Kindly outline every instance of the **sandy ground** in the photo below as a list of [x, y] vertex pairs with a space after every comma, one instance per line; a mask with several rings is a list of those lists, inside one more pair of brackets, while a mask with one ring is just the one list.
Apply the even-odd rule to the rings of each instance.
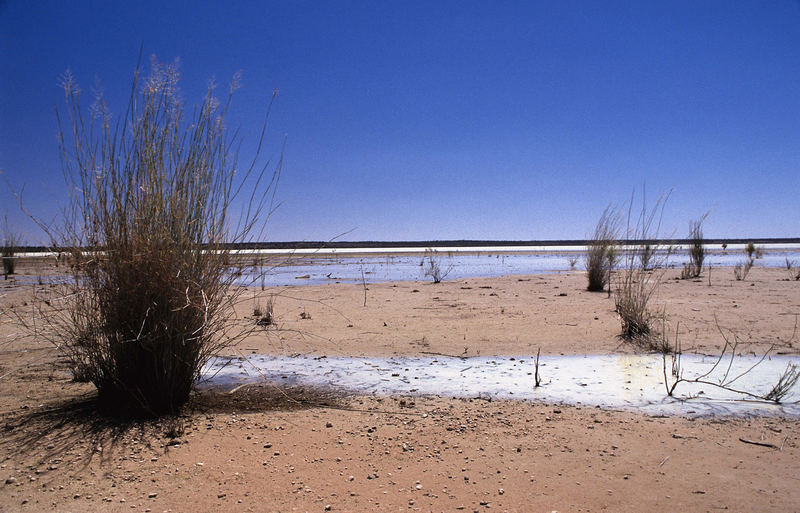
[[[270, 385], [196, 397], [182, 418], [151, 422], [120, 422], [93, 413], [93, 387], [73, 382], [54, 348], [35, 340], [18, 340], [13, 323], [0, 324], [0, 511], [719, 511], [796, 511], [800, 509], [800, 426], [796, 419], [650, 417], [634, 413], [536, 403], [431, 397], [336, 397], [323, 390], [280, 389]], [[616, 338], [619, 327], [612, 300], [603, 293], [586, 293], [583, 273], [461, 280], [443, 283], [410, 282], [368, 285], [365, 307], [363, 286], [339, 284], [248, 291], [239, 315], [251, 316], [254, 303], [273, 297], [277, 326], [265, 328], [232, 350], [232, 354], [259, 353], [353, 355], [429, 354], [504, 355], [603, 353], [636, 351]], [[677, 281], [669, 271], [653, 304], [665, 310], [671, 332], [677, 327], [684, 349], [714, 354], [723, 342], [717, 325], [755, 343], [741, 345], [740, 351], [761, 351], [777, 341], [777, 351], [796, 354], [797, 338], [791, 340], [800, 306], [800, 285], [779, 269], [755, 268], [744, 282], [735, 281], [731, 269], [717, 269], [695, 281]], [[0, 281], [0, 306], [25, 310], [26, 286]]]
[[[314, 353], [332, 355], [415, 355], [437, 352], [453, 355], [530, 355], [541, 349], [542, 354], [596, 354], [634, 351], [633, 347], [619, 340], [620, 324], [613, 301], [606, 293], [587, 292], [584, 272], [460, 280], [439, 283], [411, 282], [367, 284], [365, 308], [363, 285], [342, 284], [252, 290], [238, 312], [240, 316], [253, 315], [253, 304], [265, 305], [272, 298], [277, 329], [268, 329], [238, 345], [241, 353]], [[698, 280], [678, 280], [679, 271], [667, 271], [652, 302], [654, 312], [666, 315], [671, 340], [677, 327], [683, 351], [716, 354], [724, 342], [718, 326], [730, 337], [731, 329], [744, 341], [762, 344], [741, 349], [759, 352], [775, 342], [782, 346], [792, 337], [800, 309], [800, 283], [788, 280], [784, 269], [754, 268], [745, 281], [735, 281], [732, 269], [713, 269], [709, 287], [707, 273]]]

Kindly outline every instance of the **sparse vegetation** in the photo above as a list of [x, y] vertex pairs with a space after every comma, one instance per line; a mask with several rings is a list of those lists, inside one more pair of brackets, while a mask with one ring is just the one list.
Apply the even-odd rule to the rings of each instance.
[[703, 238], [702, 225], [708, 215], [708, 212], [698, 219], [690, 222], [689, 237], [689, 263], [684, 265], [684, 268], [681, 274], [681, 279], [687, 279], [696, 278], [700, 276], [705, 258], [705, 249], [703, 243]]
[[758, 259], [762, 258], [763, 254], [763, 247], [759, 246], [756, 246], [753, 242], [749, 242], [745, 247], [745, 253], [749, 259]]
[[0, 258], [2, 261], [4, 279], [8, 279], [8, 276], [14, 274], [16, 269], [16, 257], [17, 249], [21, 242], [20, 238], [11, 228], [6, 217], [4, 217], [2, 240], [2, 244], [0, 244]]
[[433, 283], [439, 283], [449, 275], [453, 268], [452, 262], [448, 263], [448, 265], [444, 267], [442, 266], [441, 259], [437, 251], [429, 247], [425, 252], [422, 263], [424, 264], [423, 276], [432, 279]]
[[570, 270], [574, 270], [577, 264], [578, 260], [578, 258], [576, 257], [570, 257], [568, 260], [568, 262]]
[[754, 264], [754, 260], [749, 258], [743, 263], [738, 263], [735, 265], [733, 270], [735, 279], [738, 281], [743, 281], [747, 276], [752, 268]]
[[794, 281], [800, 280], [800, 268], [797, 267], [795, 262], [787, 257], [785, 259], [785, 264], [790, 280], [796, 280]]
[[586, 251], [586, 266], [588, 283], [587, 290], [592, 291], [603, 291], [610, 282], [610, 273], [616, 261], [616, 251], [615, 246], [618, 242], [620, 227], [620, 217], [618, 212], [610, 205], [603, 212], [596, 226], [591, 242]]
[[[663, 366], [664, 382], [668, 396], [672, 397], [678, 385], [682, 383], [691, 383], [709, 386], [736, 393], [749, 398], [779, 403], [786, 397], [800, 379], [800, 366], [790, 363], [779, 377], [775, 384], [765, 394], [735, 387], [737, 381], [769, 357], [774, 345], [765, 351], [763, 355], [744, 371], [734, 375], [731, 371], [735, 359], [742, 354], [739, 348], [742, 341], [734, 331], [725, 332], [717, 322], [717, 328], [723, 339], [724, 343], [719, 355], [713, 364], [704, 372], [692, 378], [684, 377], [681, 365], [681, 348], [678, 336], [678, 327], [676, 331], [674, 345], [672, 352], [670, 377], [667, 372], [667, 357], [665, 352], [662, 360]], [[718, 369], [722, 372], [716, 378], [712, 377]], [[789, 342], [795, 338], [796, 330]]]
[[638, 251], [641, 268], [644, 270], [652, 270], [653, 260], [655, 250], [652, 244], [648, 242], [644, 242], [641, 246]]
[[367, 307], [367, 296], [368, 288], [367, 286], [365, 273], [363, 267], [363, 263], [360, 267], [361, 278], [364, 295], [363, 307]]
[[[230, 267], [229, 243], [244, 242], [256, 234], [256, 223], [269, 205], [280, 170], [280, 162], [270, 176], [258, 157], [265, 133], [262, 129], [257, 152], [250, 166], [238, 168], [235, 152], [237, 138], [226, 130], [225, 118], [239, 77], [235, 77], [225, 98], [218, 100], [212, 83], [201, 103], [188, 116], [180, 99], [178, 64], [162, 64], [152, 58], [149, 77], [136, 70], [125, 115], [114, 123], [100, 91], [86, 115], [80, 101], [80, 89], [68, 71], [63, 78], [66, 106], [59, 114], [59, 143], [68, 190], [72, 192], [60, 226], [45, 226], [54, 246], [71, 252], [71, 280], [59, 287], [60, 301], [38, 303], [39, 313], [46, 323], [36, 334], [50, 340], [70, 358], [77, 376], [91, 381], [98, 390], [101, 403], [117, 409], [151, 415], [174, 413], [185, 403], [204, 363], [221, 349], [236, 342], [248, 329], [229, 315], [242, 290], [234, 285], [236, 274]], [[240, 218], [231, 217], [233, 206], [242, 213]]]
[[744, 261], [736, 264], [733, 270], [735, 279], [738, 281], [743, 281], [747, 276], [754, 265], [755, 258], [757, 258], [759, 253], [758, 248], [751, 242], [746, 245], [745, 252], [746, 257]]
[[263, 306], [259, 301], [254, 302], [253, 316], [256, 320], [257, 325], [265, 327], [273, 325], [275, 323], [274, 312], [274, 296], [270, 295]]

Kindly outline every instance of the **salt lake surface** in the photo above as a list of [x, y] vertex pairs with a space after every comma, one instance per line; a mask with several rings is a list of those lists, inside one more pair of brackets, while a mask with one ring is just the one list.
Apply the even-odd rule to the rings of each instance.
[[[678, 385], [673, 398], [666, 394], [663, 361], [661, 355], [605, 355], [541, 356], [539, 366], [542, 386], [534, 387], [534, 357], [391, 357], [381, 358], [302, 355], [293, 357], [285, 356], [253, 355], [247, 358], [216, 358], [207, 365], [200, 386], [231, 388], [250, 383], [272, 383], [280, 385], [302, 385], [337, 389], [347, 393], [386, 395], [432, 395], [492, 399], [510, 399], [633, 410], [653, 415], [701, 416], [706, 415], [773, 415], [800, 417], [800, 392], [796, 386], [781, 404], [761, 401], [712, 386], [683, 382]], [[759, 395], [766, 394], [790, 364], [800, 364], [798, 357], [770, 356], [747, 372], [758, 359], [751, 356], [736, 356], [727, 375], [730, 379], [742, 373], [730, 386]], [[690, 379], [710, 370], [717, 358], [699, 355], [681, 355], [683, 378]], [[727, 358], [707, 380], [719, 380], [728, 366]], [[667, 379], [671, 384], [671, 360], [667, 357]]]
[[[244, 270], [240, 283], [269, 286], [304, 285], [327, 283], [360, 283], [363, 279], [368, 283], [400, 281], [427, 280], [424, 274], [428, 260], [420, 248], [349, 248], [349, 250], [296, 252], [290, 255], [276, 251], [264, 250], [246, 253], [261, 264]], [[574, 269], [584, 269], [585, 248], [580, 246], [538, 246], [532, 247], [463, 248], [438, 248], [435, 257], [443, 271], [449, 270], [446, 280], [480, 277], [550, 273], [570, 270], [574, 261]], [[784, 267], [787, 259], [800, 266], [800, 245], [764, 245], [763, 256], [755, 261], [755, 266]], [[731, 245], [726, 249], [707, 247], [706, 265], [714, 267], [734, 265], [745, 262], [744, 245]], [[667, 257], [666, 266], [680, 268], [689, 261], [686, 248], [679, 248]]]

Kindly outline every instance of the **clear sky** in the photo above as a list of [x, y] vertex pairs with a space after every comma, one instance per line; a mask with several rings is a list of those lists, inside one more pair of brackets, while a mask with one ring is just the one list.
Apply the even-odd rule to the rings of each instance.
[[[284, 133], [288, 135], [284, 170], [277, 197], [283, 202], [266, 232], [270, 240], [326, 240], [350, 230], [343, 240], [480, 239], [558, 239], [587, 237], [607, 203], [625, 203], [634, 187], [645, 185], [649, 197], [672, 188], [663, 235], [686, 236], [689, 220], [711, 211], [704, 230], [707, 237], [800, 237], [800, 4], [796, 1], [475, 1], [277, 1], [273, 2], [137, 1], [0, 1], [0, 169], [37, 215], [51, 217], [65, 196], [57, 148], [54, 106], [64, 99], [57, 79], [68, 67], [87, 91], [99, 77], [116, 113], [122, 110], [140, 48], [164, 61], [180, 58], [186, 104], [198, 102], [210, 76], [225, 84], [238, 69], [244, 77], [228, 122], [243, 132], [245, 153], [255, 138], [272, 88], [281, 90], [272, 114], [267, 152], [277, 158]], [[0, 189], [0, 210], [34, 244], [43, 240], [4, 185]]]

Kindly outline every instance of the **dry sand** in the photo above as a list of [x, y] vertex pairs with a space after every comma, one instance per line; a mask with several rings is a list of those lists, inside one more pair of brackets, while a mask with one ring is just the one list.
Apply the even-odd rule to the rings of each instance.
[[[797, 511], [800, 507], [800, 435], [797, 419], [650, 417], [629, 412], [523, 402], [431, 397], [333, 397], [327, 391], [249, 387], [234, 393], [198, 396], [180, 421], [118, 423], [92, 413], [93, 387], [72, 382], [54, 349], [34, 340], [16, 340], [14, 324], [0, 325], [0, 354], [0, 511], [719, 511]], [[586, 292], [583, 273], [575, 273], [462, 280], [436, 284], [421, 282], [368, 284], [366, 308], [362, 285], [338, 284], [250, 291], [248, 295], [274, 296], [277, 324], [244, 341], [232, 354], [269, 353], [312, 353], [334, 355], [530, 355], [540, 348], [543, 354], [634, 352], [617, 338], [619, 324], [607, 294]], [[790, 341], [800, 308], [800, 286], [779, 269], [755, 268], [744, 282], [736, 282], [730, 269], [713, 269], [711, 280], [677, 281], [670, 270], [653, 304], [665, 309], [672, 331], [678, 324], [684, 349], [714, 354], [722, 343], [717, 324], [757, 343], [741, 349], [762, 352], [770, 342], [781, 342], [780, 351], [795, 354], [796, 339]], [[26, 288], [0, 281], [0, 304], [24, 312]], [[185, 434], [171, 439], [166, 433], [183, 423]], [[252, 303], [244, 303], [239, 314], [252, 315]]]

